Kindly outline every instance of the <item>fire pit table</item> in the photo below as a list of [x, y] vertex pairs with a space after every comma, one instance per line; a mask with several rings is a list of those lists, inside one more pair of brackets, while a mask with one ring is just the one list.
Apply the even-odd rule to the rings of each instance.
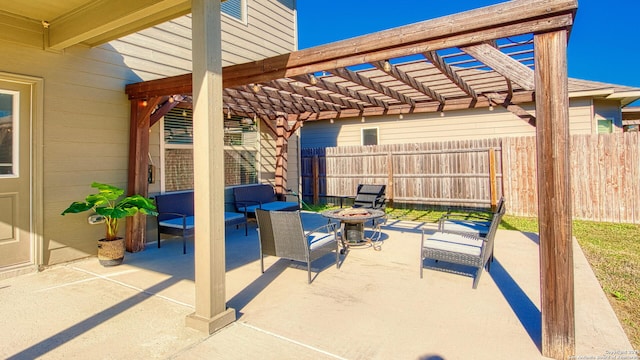
[[[374, 245], [373, 242], [378, 242], [381, 236], [380, 223], [375, 220], [383, 217], [386, 215], [384, 211], [375, 209], [359, 208], [348, 208], [344, 209], [328, 210], [321, 213], [322, 216], [331, 219], [339, 220], [341, 225], [341, 237], [343, 250], [349, 246], [358, 245], [364, 245], [369, 244]], [[366, 238], [364, 230], [364, 222], [374, 219], [374, 235], [370, 238]]]

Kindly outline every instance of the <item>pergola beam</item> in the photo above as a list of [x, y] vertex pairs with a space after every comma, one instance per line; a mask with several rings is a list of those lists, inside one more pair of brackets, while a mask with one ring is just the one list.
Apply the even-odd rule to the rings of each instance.
[[[333, 112], [329, 111], [312, 114], [307, 120], [315, 120], [347, 118], [363, 115], [368, 116], [405, 114], [409, 112], [414, 113], [427, 113], [441, 111], [463, 110], [472, 108], [489, 107], [492, 101], [482, 95], [476, 102], [471, 98], [448, 99], [443, 107], [440, 103], [429, 102], [431, 103], [421, 103], [412, 109], [405, 105], [394, 105], [387, 108], [375, 107], [370, 107], [363, 110], [349, 109], [344, 109], [340, 112]], [[534, 101], [534, 92], [519, 92], [510, 99], [511, 104], [530, 103]], [[290, 114], [288, 119], [294, 120], [299, 118], [299, 114]]]
[[496, 48], [488, 44], [476, 44], [468, 46], [461, 47], [461, 50], [493, 69], [508, 79], [519, 85], [526, 90], [535, 90], [534, 79], [534, 71], [530, 68], [502, 52]]
[[536, 125], [536, 118], [520, 106], [511, 102], [509, 97], [495, 93], [491, 94], [484, 94], [490, 101], [495, 103], [503, 107], [515, 115], [526, 121], [526, 122], [535, 127]]

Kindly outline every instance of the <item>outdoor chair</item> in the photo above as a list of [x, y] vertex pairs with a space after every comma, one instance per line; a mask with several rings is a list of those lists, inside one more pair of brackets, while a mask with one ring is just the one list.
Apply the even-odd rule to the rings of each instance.
[[339, 257], [338, 240], [335, 224], [329, 223], [307, 232], [303, 230], [300, 211], [268, 211], [256, 208], [256, 215], [260, 248], [260, 260], [262, 273], [264, 273], [264, 256], [269, 255], [291, 260], [307, 263], [308, 283], [311, 284], [311, 262], [335, 251], [336, 257], [336, 267], [339, 267]]
[[354, 202], [353, 207], [357, 208], [384, 209], [385, 207], [386, 198], [385, 197], [386, 185], [379, 185], [359, 184], [357, 189], [357, 193]]
[[[357, 192], [352, 208], [363, 208], [384, 210], [386, 206], [386, 198], [385, 193], [386, 189], [386, 185], [370, 184], [358, 184]], [[386, 223], [386, 215], [385, 217], [374, 219], [372, 221], [372, 227], [380, 236], [380, 225]]]
[[438, 231], [444, 230], [476, 233], [481, 236], [486, 236], [490, 227], [492, 218], [495, 213], [502, 213], [504, 216], [505, 208], [505, 202], [504, 197], [501, 197], [496, 206], [496, 211], [475, 209], [476, 208], [451, 208], [438, 220]]
[[[422, 228], [420, 271], [420, 277], [423, 278], [424, 259], [431, 259], [448, 263], [468, 266], [477, 268], [472, 288], [476, 289], [483, 269], [486, 265], [488, 271], [490, 271], [490, 263], [493, 259], [494, 240], [497, 229], [502, 217], [503, 212], [497, 212], [492, 215], [492, 219], [487, 234], [483, 236], [473, 232], [464, 232], [445, 230], [440, 230], [429, 236], [425, 232], [430, 230]], [[458, 273], [461, 271], [449, 270], [445, 266], [433, 269]]]

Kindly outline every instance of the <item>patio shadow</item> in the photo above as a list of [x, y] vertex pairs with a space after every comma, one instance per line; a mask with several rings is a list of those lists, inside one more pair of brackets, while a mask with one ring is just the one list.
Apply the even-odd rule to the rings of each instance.
[[71, 341], [77, 337], [110, 320], [116, 316], [153, 297], [152, 294], [156, 294], [169, 287], [177, 283], [181, 279], [171, 277], [144, 290], [110, 307], [105, 309], [86, 319], [19, 352], [7, 358], [9, 360], [32, 359], [40, 358], [49, 352]]
[[491, 265], [491, 270], [489, 273], [504, 297], [531, 339], [541, 352], [541, 312], [512, 277], [509, 274], [497, 258]]

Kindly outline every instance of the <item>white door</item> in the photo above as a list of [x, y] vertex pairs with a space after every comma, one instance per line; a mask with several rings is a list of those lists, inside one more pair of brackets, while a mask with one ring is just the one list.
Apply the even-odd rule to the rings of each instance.
[[31, 189], [30, 184], [31, 172], [31, 85], [0, 80], [0, 272], [9, 268], [34, 263], [31, 217]]

